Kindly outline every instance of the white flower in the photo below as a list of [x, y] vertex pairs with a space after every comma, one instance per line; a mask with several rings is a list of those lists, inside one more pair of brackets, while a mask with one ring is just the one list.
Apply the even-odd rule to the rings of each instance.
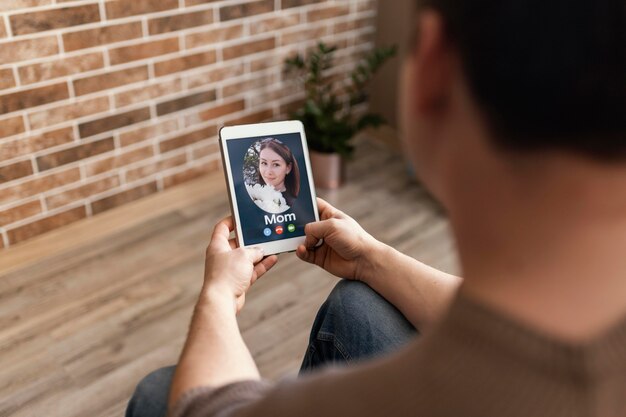
[[291, 208], [287, 204], [281, 192], [275, 190], [273, 186], [269, 185], [263, 185], [256, 183], [258, 184], [250, 185], [246, 184], [246, 188], [250, 196], [257, 206], [267, 212], [274, 213], [281, 213]]

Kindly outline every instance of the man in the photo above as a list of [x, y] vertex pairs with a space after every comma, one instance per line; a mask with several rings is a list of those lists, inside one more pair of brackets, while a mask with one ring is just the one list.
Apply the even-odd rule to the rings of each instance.
[[[228, 218], [217, 225], [207, 252], [205, 279], [186, 344], [172, 380], [169, 401], [171, 416], [525, 416], [626, 416], [626, 110], [626, 6], [623, 0], [546, 1], [532, 0], [426, 0], [419, 3], [414, 50], [403, 67], [404, 123], [407, 149], [422, 180], [447, 208], [458, 247], [464, 280], [438, 272], [372, 239], [352, 218], [319, 200], [322, 221], [307, 225], [306, 245], [297, 249], [297, 256], [346, 279], [336, 288], [316, 319], [303, 369], [308, 370], [321, 362], [377, 355], [376, 359], [349, 366], [305, 373], [301, 378], [276, 384], [262, 381], [238, 330], [235, 316], [251, 283], [274, 265], [277, 259], [254, 250], [232, 249], [227, 236], [233, 224]], [[153, 406], [162, 414], [173, 368], [151, 374], [140, 384], [128, 410], [129, 415], [149, 415]], [[413, 325], [424, 335], [412, 339]], [[405, 345], [392, 355], [377, 354]], [[324, 246], [314, 249], [317, 239], [324, 239]]]

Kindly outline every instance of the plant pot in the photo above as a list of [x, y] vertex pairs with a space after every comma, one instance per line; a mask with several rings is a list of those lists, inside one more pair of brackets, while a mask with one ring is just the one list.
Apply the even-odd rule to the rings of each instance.
[[338, 153], [323, 153], [311, 150], [309, 152], [312, 168], [313, 177], [316, 188], [331, 189], [338, 189], [345, 181], [345, 161]]

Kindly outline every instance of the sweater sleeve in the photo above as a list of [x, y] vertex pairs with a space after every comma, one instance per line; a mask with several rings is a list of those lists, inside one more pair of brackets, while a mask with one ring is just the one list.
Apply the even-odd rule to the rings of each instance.
[[199, 387], [185, 392], [172, 409], [168, 417], [315, 417], [322, 416], [361, 417], [365, 415], [415, 415], [408, 406], [408, 401], [398, 401], [398, 395], [404, 390], [410, 398], [414, 397], [415, 373], [411, 364], [415, 359], [414, 349], [405, 349], [402, 355], [391, 355], [349, 366], [329, 367], [303, 375], [286, 377], [275, 383], [264, 380], [258, 381], [242, 381], [219, 387]]
[[259, 381], [243, 381], [230, 384], [217, 388], [208, 387], [208, 386], [195, 388], [188, 391], [178, 400], [169, 414], [169, 417], [234, 417], [238, 414], [237, 410], [244, 406], [260, 399], [271, 389], [272, 384], [264, 380]]
[[[206, 386], [192, 389], [183, 394], [172, 409], [168, 417], [316, 417], [321, 416], [360, 417], [364, 415], [390, 415], [395, 410], [397, 415], [407, 415], [406, 409], [388, 406], [396, 401], [391, 398], [380, 398], [390, 383], [396, 383], [397, 370], [404, 370], [402, 363], [397, 366], [382, 365], [380, 359], [349, 367], [329, 367], [303, 376], [293, 377], [286, 377], [275, 383], [263, 380], [259, 381], [242, 381], [216, 388]], [[396, 395], [392, 390], [387, 397]]]

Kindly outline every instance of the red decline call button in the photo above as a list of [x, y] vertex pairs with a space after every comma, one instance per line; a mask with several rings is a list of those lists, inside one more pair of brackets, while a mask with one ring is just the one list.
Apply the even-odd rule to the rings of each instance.
[[279, 235], [283, 233], [283, 226], [276, 226], [275, 230], [278, 235], [279, 233]]

